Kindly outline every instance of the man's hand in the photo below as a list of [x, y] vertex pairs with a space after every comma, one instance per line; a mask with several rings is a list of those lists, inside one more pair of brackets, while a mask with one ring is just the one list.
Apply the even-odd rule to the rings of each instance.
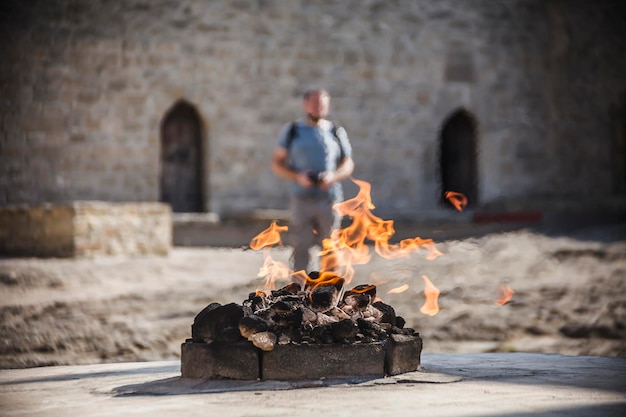
[[336, 179], [334, 172], [329, 171], [325, 171], [321, 173], [320, 173], [318, 185], [318, 187], [322, 190], [326, 191], [330, 189], [330, 188], [334, 183]]
[[296, 182], [301, 186], [305, 188], [312, 188], [316, 186], [316, 185], [311, 179], [307, 172], [299, 172], [296, 178]]

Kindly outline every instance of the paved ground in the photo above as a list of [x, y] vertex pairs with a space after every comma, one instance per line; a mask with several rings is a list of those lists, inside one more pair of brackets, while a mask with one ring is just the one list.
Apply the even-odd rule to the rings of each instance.
[[180, 379], [179, 362], [175, 361], [35, 368], [0, 371], [0, 403], [2, 416], [90, 417], [103, 416], [206, 416], [210, 415], [241, 416], [395, 416], [433, 415], [442, 416], [502, 416], [511, 417], [534, 416], [624, 416], [626, 412], [626, 358], [578, 357], [559, 355], [516, 353], [477, 354], [423, 354], [424, 371], [406, 374], [396, 377], [353, 383], [315, 381], [291, 383], [272, 381], [192, 381]]

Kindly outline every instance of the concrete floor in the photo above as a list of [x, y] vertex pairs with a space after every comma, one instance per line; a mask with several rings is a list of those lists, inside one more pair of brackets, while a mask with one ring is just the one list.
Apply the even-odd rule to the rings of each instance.
[[455, 416], [503, 416], [510, 417], [533, 416], [626, 416], [626, 358], [583, 357], [543, 354], [509, 353], [478, 354], [423, 354], [422, 361], [424, 371], [405, 374], [394, 377], [367, 381], [303, 381], [292, 383], [275, 381], [199, 381], [180, 379], [180, 365], [178, 361], [50, 367], [0, 371], [0, 415], [5, 416], [87, 417], [104, 416], [290, 416], [414, 416], [418, 415]]

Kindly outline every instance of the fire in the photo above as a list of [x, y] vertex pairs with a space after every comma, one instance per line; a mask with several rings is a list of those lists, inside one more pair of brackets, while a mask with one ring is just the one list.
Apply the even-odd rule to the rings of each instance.
[[404, 292], [407, 290], [408, 290], [409, 286], [408, 284], [404, 284], [404, 285], [391, 289], [386, 293], [391, 294], [396, 294]]
[[312, 291], [321, 286], [334, 286], [343, 287], [344, 282], [344, 278], [338, 276], [331, 272], [325, 272], [321, 273], [318, 278], [311, 278], [307, 276], [305, 287], [310, 287]]
[[502, 306], [510, 301], [514, 293], [514, 290], [507, 286], [501, 284], [498, 288], [499, 288], [501, 295], [495, 302], [498, 305]]
[[358, 286], [350, 290], [353, 294], [354, 293], [360, 294], [374, 291], [375, 293], [376, 287], [375, 285], [368, 284], [370, 285], [366, 285]]
[[[375, 250], [379, 255], [387, 259], [406, 257], [420, 249], [424, 249], [428, 252], [427, 259], [434, 259], [442, 254], [437, 249], [432, 239], [422, 239], [418, 237], [410, 239], [405, 239], [396, 244], [390, 244], [389, 240], [395, 232], [392, 220], [384, 220], [374, 215], [371, 211], [375, 208], [370, 195], [371, 185], [364, 181], [352, 179], [359, 187], [359, 192], [354, 198], [338, 203], [333, 207], [342, 215], [347, 215], [352, 219], [352, 223], [345, 228], [334, 231], [331, 237], [322, 241], [321, 262], [321, 271], [343, 269], [342, 274], [348, 284], [353, 277], [354, 273], [353, 265], [367, 264], [372, 258], [366, 241], [373, 241]], [[334, 255], [328, 262], [324, 255]]]
[[249, 247], [254, 250], [258, 250], [267, 247], [271, 247], [277, 245], [282, 245], [282, 241], [280, 237], [280, 233], [288, 230], [288, 226], [278, 226], [274, 220], [269, 227], [260, 233], [251, 240]]
[[285, 281], [289, 279], [289, 270], [288, 266], [281, 262], [273, 260], [272, 256], [266, 255], [264, 263], [262, 267], [261, 267], [257, 276], [261, 277], [265, 277], [265, 291], [269, 292], [275, 288], [275, 281]]
[[[272, 291], [275, 287], [275, 282], [279, 280], [289, 280], [289, 267], [282, 262], [274, 261], [271, 256], [266, 255], [263, 266], [259, 270], [258, 277], [266, 277], [265, 286], [265, 291]], [[256, 250], [272, 247], [276, 245], [282, 245], [280, 233], [288, 230], [288, 226], [278, 226], [274, 220], [270, 226], [252, 239], [249, 245], [251, 249]]]
[[[375, 207], [370, 196], [371, 186], [368, 182], [351, 179], [360, 189], [355, 197], [337, 204], [333, 207], [340, 215], [350, 217], [352, 222], [349, 226], [333, 231], [331, 237], [323, 240], [320, 254], [319, 277], [312, 278], [304, 271], [290, 271], [286, 265], [267, 256], [258, 276], [266, 276], [265, 291], [270, 291], [275, 288], [275, 282], [279, 280], [289, 280], [299, 283], [303, 289], [307, 287], [314, 289], [321, 285], [336, 285], [341, 279], [341, 285], [350, 283], [354, 275], [354, 266], [367, 264], [372, 256], [368, 243], [372, 243], [376, 253], [386, 259], [396, 259], [402, 257], [408, 257], [413, 253], [423, 249], [426, 253], [426, 259], [432, 260], [442, 255], [432, 239], [423, 239], [419, 237], [404, 239], [395, 245], [389, 242], [395, 232], [392, 220], [384, 220], [374, 215], [372, 211]], [[288, 230], [288, 226], [279, 226], [273, 221], [269, 228], [254, 237], [250, 243], [252, 249], [257, 250], [283, 244], [279, 234]], [[439, 291], [427, 280], [427, 304], [421, 309], [425, 314], [434, 315], [438, 312], [437, 301]], [[401, 293], [408, 289], [410, 285], [406, 284], [392, 289], [388, 293]]]
[[420, 309], [420, 312], [427, 315], [432, 316], [436, 315], [439, 311], [438, 301], [438, 297], [440, 293], [439, 289], [435, 287], [427, 276], [423, 274], [422, 278], [423, 278], [425, 282], [425, 286], [424, 293], [426, 299], [423, 305]]
[[446, 191], [444, 195], [444, 196], [458, 211], [462, 211], [467, 204], [467, 200], [466, 196], [461, 193], [450, 191]]

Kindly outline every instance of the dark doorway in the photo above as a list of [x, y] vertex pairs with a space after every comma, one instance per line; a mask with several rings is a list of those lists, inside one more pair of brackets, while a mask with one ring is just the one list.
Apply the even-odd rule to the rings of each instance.
[[626, 92], [621, 94], [619, 105], [611, 105], [610, 112], [612, 123], [612, 135], [613, 149], [611, 150], [612, 156], [612, 161], [613, 193], [620, 195], [626, 194]]
[[454, 207], [444, 196], [445, 192], [452, 191], [464, 194], [468, 199], [467, 207], [476, 206], [478, 197], [477, 170], [477, 126], [474, 116], [464, 109], [459, 109], [449, 116], [444, 122], [439, 139], [441, 184], [441, 201], [445, 206]]
[[160, 200], [171, 205], [173, 212], [203, 212], [202, 185], [202, 165], [203, 133], [202, 122], [198, 113], [194, 106], [183, 100], [179, 100], [165, 115], [161, 124], [161, 161], [160, 184], [161, 193]]

